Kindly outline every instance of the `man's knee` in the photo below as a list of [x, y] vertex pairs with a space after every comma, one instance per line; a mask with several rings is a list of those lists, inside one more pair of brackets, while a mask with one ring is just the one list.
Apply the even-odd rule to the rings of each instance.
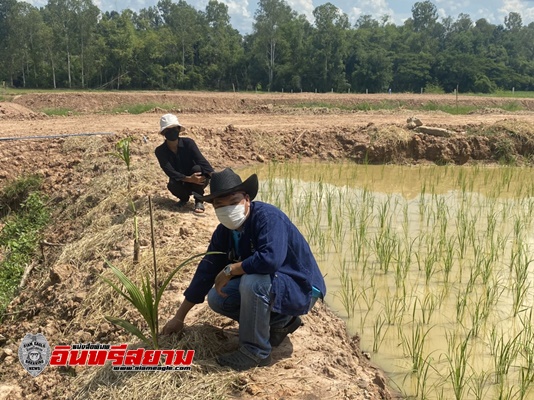
[[270, 275], [260, 274], [244, 274], [241, 279], [239, 289], [241, 296], [252, 295], [256, 295], [269, 296], [270, 291], [271, 287], [271, 279]]
[[238, 293], [227, 293], [227, 297], [223, 297], [218, 294], [214, 287], [208, 292], [207, 301], [209, 306], [213, 311], [225, 315], [229, 315], [227, 313], [238, 312], [240, 308], [240, 299]]
[[210, 308], [216, 312], [219, 312], [220, 304], [221, 304], [221, 300], [219, 295], [213, 287], [208, 293], [207, 297], [207, 301]]

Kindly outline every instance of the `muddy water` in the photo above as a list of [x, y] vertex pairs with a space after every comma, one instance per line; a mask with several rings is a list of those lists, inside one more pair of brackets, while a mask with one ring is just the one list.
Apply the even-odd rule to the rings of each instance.
[[534, 296], [534, 234], [531, 223], [534, 212], [534, 183], [533, 170], [509, 167], [397, 166], [378, 166], [343, 164], [272, 164], [239, 171], [244, 179], [254, 171], [260, 178], [259, 200], [274, 204], [287, 213], [307, 238], [318, 260], [329, 290], [326, 301], [346, 322], [350, 332], [361, 336], [362, 349], [370, 353], [373, 362], [387, 372], [391, 384], [407, 395], [430, 399], [531, 398], [530, 382], [534, 377], [534, 335], [531, 309]]

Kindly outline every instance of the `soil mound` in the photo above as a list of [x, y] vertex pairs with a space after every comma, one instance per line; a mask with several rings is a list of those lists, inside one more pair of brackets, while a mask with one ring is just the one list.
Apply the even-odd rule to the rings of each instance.
[[146, 105], [150, 108], [159, 108], [174, 112], [201, 113], [227, 113], [231, 112], [261, 114], [281, 113], [297, 113], [329, 114], [333, 112], [332, 108], [338, 108], [341, 113], [376, 109], [393, 110], [427, 108], [431, 109], [439, 106], [473, 106], [479, 108], [505, 108], [511, 105], [519, 109], [534, 111], [534, 99], [527, 98], [523, 99], [464, 96], [421, 94], [350, 94], [328, 93], [268, 93], [258, 94], [251, 92], [224, 93], [188, 92], [106, 92], [74, 93], [32, 93], [14, 98], [14, 102], [36, 111], [58, 108], [71, 110], [78, 113], [107, 112], [123, 112], [130, 106]]
[[22, 105], [14, 103], [8, 102], [0, 102], [0, 120], [7, 119], [24, 121], [25, 120], [30, 120], [43, 119], [47, 118], [46, 114], [40, 112], [36, 112]]

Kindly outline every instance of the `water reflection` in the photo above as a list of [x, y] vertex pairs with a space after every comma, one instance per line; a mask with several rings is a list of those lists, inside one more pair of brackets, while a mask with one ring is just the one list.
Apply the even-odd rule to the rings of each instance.
[[532, 305], [534, 290], [532, 217], [534, 210], [534, 182], [531, 169], [507, 167], [378, 166], [343, 164], [272, 164], [239, 171], [244, 176], [256, 171], [260, 180], [259, 200], [274, 204], [286, 212], [309, 240], [329, 287], [328, 304], [345, 319], [350, 332], [360, 334], [363, 350], [371, 352], [373, 359], [407, 395], [429, 399], [528, 398], [531, 383], [534, 379], [534, 332], [532, 328]]

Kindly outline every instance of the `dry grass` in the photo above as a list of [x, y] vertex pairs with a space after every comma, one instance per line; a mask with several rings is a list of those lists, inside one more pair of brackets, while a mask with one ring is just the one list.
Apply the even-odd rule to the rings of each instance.
[[[216, 315], [205, 308], [197, 320], [187, 326], [180, 338], [176, 335], [161, 337], [161, 349], [195, 349], [194, 364], [191, 371], [173, 372], [117, 372], [112, 370], [110, 365], [99, 368], [84, 368], [72, 383], [73, 387], [77, 388], [74, 398], [79, 399], [123, 399], [126, 395], [130, 399], [175, 399], [179, 393], [178, 398], [193, 399], [224, 399], [233, 391], [239, 389], [239, 374], [219, 367], [214, 357], [222, 352], [234, 350], [237, 346], [237, 331], [233, 330], [228, 333], [221, 329], [214, 327], [220, 321], [224, 323], [225, 318]], [[140, 348], [143, 344], [133, 343], [128, 348]]]
[[384, 127], [377, 128], [375, 132], [371, 132], [370, 135], [371, 143], [376, 144], [386, 144], [392, 146], [397, 146], [402, 143], [406, 143], [410, 140], [414, 133], [401, 127], [393, 125], [383, 126]]
[[[134, 156], [132, 163], [132, 195], [137, 211], [140, 236], [143, 243], [140, 262], [133, 265], [133, 213], [128, 204], [129, 194], [126, 187], [128, 173], [120, 161], [109, 156], [104, 146], [84, 144], [77, 137], [65, 142], [64, 151], [82, 151], [81, 163], [85, 169], [97, 164], [99, 174], [88, 181], [83, 194], [65, 208], [64, 213], [83, 227], [83, 233], [64, 247], [55, 264], [67, 264], [83, 274], [92, 276], [92, 283], [86, 287], [87, 294], [63, 333], [69, 343], [77, 332], [97, 330], [105, 321], [104, 316], [109, 315], [126, 319], [147, 332], [143, 319], [128, 301], [96, 276], [102, 275], [116, 282], [116, 278], [105, 266], [104, 259], [111, 259], [112, 264], [120, 269], [138, 285], [142, 276], [153, 275], [152, 250], [150, 244], [150, 224], [148, 204], [148, 194], [154, 197], [155, 233], [158, 275], [160, 282], [183, 260], [205, 250], [209, 237], [196, 237], [205, 234], [191, 229], [190, 235], [180, 235], [180, 227], [195, 224], [194, 217], [177, 213], [171, 208], [173, 202], [165, 192], [165, 178], [156, 162], [139, 163]], [[178, 398], [197, 399], [222, 399], [238, 388], [239, 374], [220, 367], [215, 361], [215, 355], [238, 348], [237, 324], [215, 314], [204, 304], [190, 314], [183, 336], [160, 337], [161, 348], [182, 349], [196, 349], [192, 371], [172, 372], [114, 372], [109, 365], [99, 368], [80, 368], [70, 386], [76, 399], [174, 399]], [[190, 266], [178, 273], [163, 297], [160, 309], [160, 330], [168, 318], [173, 315], [178, 305], [177, 293], [182, 293], [195, 270]], [[130, 347], [144, 346], [121, 328], [112, 328], [115, 341], [130, 343]], [[148, 154], [148, 146], [139, 145], [136, 149], [137, 154]], [[229, 331], [216, 326], [233, 326]]]

